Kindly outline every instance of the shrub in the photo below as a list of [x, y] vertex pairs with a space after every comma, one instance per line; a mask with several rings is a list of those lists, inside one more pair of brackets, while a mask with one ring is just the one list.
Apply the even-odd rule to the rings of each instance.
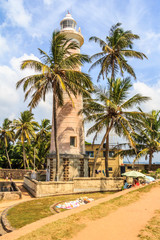
[[160, 169], [159, 167], [156, 171], [157, 174], [160, 173]]

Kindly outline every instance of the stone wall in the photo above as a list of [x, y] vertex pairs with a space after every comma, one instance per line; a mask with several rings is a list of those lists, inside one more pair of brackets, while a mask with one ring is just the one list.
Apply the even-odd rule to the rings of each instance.
[[94, 192], [101, 191], [99, 192], [106, 191], [116, 191], [121, 190], [121, 189], [123, 185], [124, 179], [120, 177], [99, 178], [95, 177], [93, 178], [74, 178], [74, 192]]
[[49, 196], [54, 194], [56, 195], [61, 193], [62, 194], [68, 194], [73, 193], [73, 187], [74, 183], [72, 182], [65, 182], [59, 181], [61, 182], [54, 182], [54, 184], [51, 182], [39, 182], [37, 186], [37, 197]]
[[74, 178], [73, 181], [69, 181], [65, 182], [61, 181], [57, 182], [40, 182], [36, 180], [31, 179], [27, 176], [25, 176], [24, 179], [24, 187], [27, 188], [30, 193], [35, 197], [41, 197], [55, 195], [69, 194], [78, 193], [100, 192], [105, 191], [120, 191], [122, 187], [124, 182], [123, 178], [94, 178]]
[[21, 192], [14, 182], [10, 182], [11, 181], [7, 182], [0, 182], [0, 200], [14, 200], [18, 199], [22, 197], [22, 193]]
[[27, 176], [24, 177], [24, 182], [23, 184], [26, 189], [35, 197], [41, 197], [53, 195], [64, 194], [68, 194], [73, 193], [73, 189], [74, 183], [72, 182], [61, 182], [63, 181], [55, 182], [40, 182], [36, 180], [32, 179], [31, 179]]
[[31, 172], [31, 170], [19, 169], [0, 169], [0, 178], [4, 178], [4, 176], [8, 176], [8, 178], [11, 174], [12, 176], [12, 178], [15, 179], [23, 179], [24, 175], [26, 175], [27, 172]]
[[26, 176], [24, 178], [24, 183], [23, 184], [26, 189], [35, 197], [37, 197], [37, 185], [38, 181], [33, 179], [31, 181], [30, 177]]
[[[4, 178], [4, 176], [8, 176], [8, 177], [12, 175], [12, 179], [14, 180], [16, 179], [23, 180], [24, 176], [28, 173], [31, 173], [32, 171], [33, 170], [19, 169], [0, 169], [0, 178]], [[45, 172], [45, 170], [38, 170], [39, 173]]]

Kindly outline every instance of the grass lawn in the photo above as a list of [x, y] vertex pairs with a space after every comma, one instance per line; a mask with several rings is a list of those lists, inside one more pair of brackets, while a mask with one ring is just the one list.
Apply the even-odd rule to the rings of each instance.
[[154, 217], [150, 220], [144, 229], [142, 230], [141, 231], [138, 237], [140, 238], [138, 239], [145, 240], [160, 240], [160, 210], [157, 210], [155, 213]]
[[120, 207], [128, 205], [138, 200], [144, 193], [149, 191], [154, 187], [155, 187], [159, 185], [159, 183], [155, 183], [157, 184], [153, 184], [145, 186], [145, 187], [126, 194], [124, 196], [118, 197], [114, 199], [100, 204], [89, 209], [76, 214], [74, 214], [68, 217], [46, 225], [39, 229], [22, 237], [18, 238], [18, 240], [45, 240], [43, 239], [52, 240], [65, 240], [68, 238], [70, 238], [76, 233], [85, 227], [87, 221], [90, 220], [95, 220], [103, 217], [114, 211]]
[[101, 193], [97, 192], [99, 193], [79, 194], [69, 195], [57, 196], [47, 197], [33, 200], [22, 203], [19, 204], [9, 210], [8, 213], [7, 217], [9, 221], [14, 228], [20, 228], [26, 225], [27, 224], [34, 222], [40, 219], [54, 214], [55, 213], [51, 213], [50, 209], [49, 209], [51, 205], [55, 204], [62, 201], [67, 201], [74, 200], [80, 197], [85, 196], [90, 197], [96, 200], [97, 199], [105, 197], [112, 193]]

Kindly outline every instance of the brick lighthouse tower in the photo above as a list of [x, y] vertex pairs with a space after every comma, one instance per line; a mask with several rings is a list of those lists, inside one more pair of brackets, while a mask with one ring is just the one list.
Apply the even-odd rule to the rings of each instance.
[[[66, 93], [64, 93], [64, 107], [57, 109], [57, 123], [58, 139], [60, 158], [59, 176], [59, 180], [66, 181], [71, 180], [75, 177], [88, 177], [88, 160], [84, 156], [85, 150], [84, 135], [83, 120], [83, 116], [77, 113], [83, 108], [83, 102], [82, 97], [83, 96], [79, 95], [75, 98], [72, 94], [73, 103], [74, 101], [74, 106]], [[76, 21], [72, 17], [69, 12], [60, 23], [61, 27], [61, 33], [64, 33], [67, 38], [77, 42], [80, 47], [84, 44], [84, 39], [81, 33], [80, 28], [76, 32]], [[54, 178], [56, 170], [56, 165], [55, 144], [54, 139], [51, 139], [51, 145], [50, 152], [47, 165], [50, 166], [50, 173]], [[73, 53], [80, 53], [80, 48], [75, 50]]]

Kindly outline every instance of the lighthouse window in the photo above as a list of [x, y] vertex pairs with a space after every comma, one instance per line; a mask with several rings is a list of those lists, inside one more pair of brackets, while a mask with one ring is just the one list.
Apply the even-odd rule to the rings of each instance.
[[76, 137], [70, 137], [70, 146], [72, 146], [76, 147]]
[[63, 20], [62, 27], [63, 28], [75, 28], [75, 22], [71, 20], [65, 20], [64, 22]]

